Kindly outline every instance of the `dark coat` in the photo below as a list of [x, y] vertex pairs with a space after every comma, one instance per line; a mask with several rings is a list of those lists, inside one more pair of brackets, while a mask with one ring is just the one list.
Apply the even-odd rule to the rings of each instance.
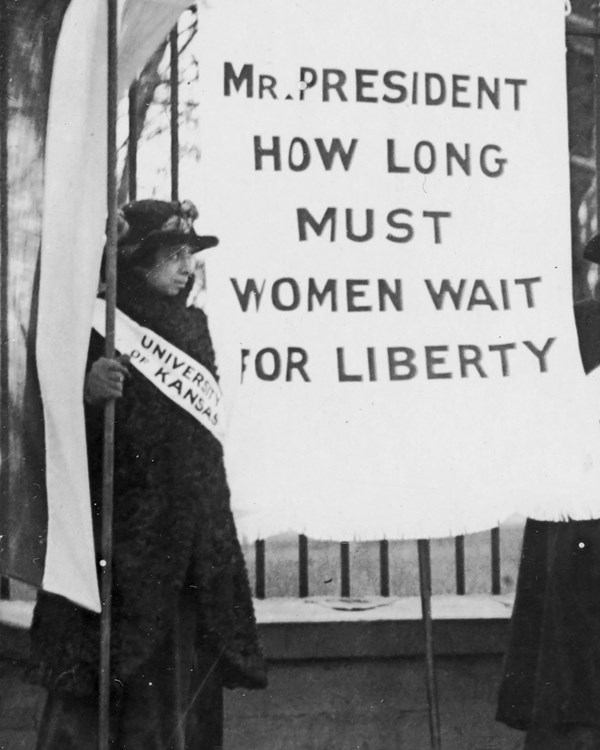
[[543, 728], [580, 724], [600, 726], [600, 569], [600, 520], [561, 522], [530, 521], [526, 525], [509, 643], [499, 697], [497, 719], [517, 729]]
[[[564, 727], [571, 725], [600, 725], [600, 520], [557, 522], [527, 520], [526, 524], [509, 643], [499, 697], [497, 719], [517, 729]], [[583, 366], [588, 373], [600, 364], [600, 301], [587, 300], [575, 306], [575, 317]]]
[[[221, 445], [216, 438], [131, 366], [132, 373], [122, 398], [116, 401], [114, 514], [112, 668], [115, 679], [122, 683], [159, 650], [170, 630], [183, 587], [193, 589], [204, 637], [222, 654], [223, 680], [226, 686], [264, 687], [265, 667], [257, 637], [247, 573], [233, 522]], [[80, 695], [93, 693], [97, 686], [99, 617], [60, 597], [42, 592], [38, 598], [32, 628], [32, 678], [48, 687]], [[121, 274], [116, 304], [128, 316], [159, 334], [216, 374], [214, 354], [205, 313], [199, 309], [185, 307], [185, 292], [174, 298], [159, 297], [134, 275]], [[86, 407], [91, 490], [97, 551], [99, 547], [101, 513], [102, 409]], [[90, 348], [91, 361], [101, 354], [102, 340], [93, 333]]]
[[574, 308], [576, 325], [580, 351], [583, 365], [585, 372], [589, 372], [600, 364], [600, 301], [593, 299], [589, 299], [576, 303]]

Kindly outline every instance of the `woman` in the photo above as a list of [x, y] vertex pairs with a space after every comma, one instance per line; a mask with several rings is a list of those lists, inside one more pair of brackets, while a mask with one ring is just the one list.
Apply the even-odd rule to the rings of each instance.
[[[497, 718], [512, 727], [526, 731], [524, 750], [600, 750], [600, 520], [553, 522], [529, 520], [525, 528], [519, 577], [511, 627], [511, 634], [500, 692]], [[575, 304], [575, 317], [583, 366], [586, 374], [600, 365], [600, 301], [594, 299]], [[600, 263], [600, 234], [588, 244], [583, 257], [595, 263]]]
[[[102, 357], [104, 340], [93, 331], [85, 393], [90, 478], [97, 551], [99, 547], [101, 516], [103, 404], [116, 397], [112, 622], [112, 746], [136, 750], [159, 748], [220, 748], [222, 743], [221, 686], [265, 687], [266, 681], [245, 567], [232, 519], [221, 444], [211, 429], [210, 420], [198, 421], [196, 414], [132, 365]], [[119, 245], [117, 307], [127, 318], [148, 331], [146, 338], [161, 337], [182, 357], [187, 354], [189, 372], [204, 372], [207, 382], [216, 375], [214, 352], [204, 311], [185, 305], [192, 283], [192, 254], [217, 243], [216, 238], [197, 236], [192, 227], [197, 214], [194, 204], [147, 200], [130, 203], [122, 209]], [[40, 592], [32, 626], [33, 679], [49, 688], [49, 695], [38, 742], [38, 750], [96, 748], [99, 633], [99, 617], [60, 597]]]

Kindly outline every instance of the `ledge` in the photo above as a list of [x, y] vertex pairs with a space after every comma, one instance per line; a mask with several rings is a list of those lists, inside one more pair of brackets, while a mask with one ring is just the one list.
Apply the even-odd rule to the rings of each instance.
[[[421, 604], [420, 597], [371, 597], [346, 599], [330, 597], [310, 597], [306, 599], [292, 598], [271, 598], [254, 601], [257, 619], [261, 624], [286, 623], [347, 622], [369, 622], [385, 620], [400, 621], [421, 620]], [[481, 620], [498, 619], [505, 620], [510, 618], [513, 600], [513, 596], [469, 595], [462, 596], [452, 595], [432, 596], [432, 616], [434, 620]]]
[[[402, 658], [420, 656], [424, 653], [420, 598], [416, 597], [390, 598], [373, 597], [365, 600], [345, 600], [315, 597], [310, 599], [268, 599], [254, 602], [267, 657], [274, 661], [301, 660]], [[433, 596], [432, 603], [434, 650], [437, 655], [452, 655], [459, 656], [503, 653], [506, 647], [509, 621], [512, 609], [512, 597], [502, 596]]]
[[[405, 658], [421, 656], [424, 652], [420, 597], [370, 597], [363, 599], [337, 599], [329, 597], [313, 597], [308, 599], [276, 598], [254, 601], [256, 614], [267, 657], [272, 661]], [[512, 607], [512, 596], [461, 595], [432, 596], [434, 650], [437, 655], [460, 656], [504, 653]], [[28, 635], [34, 602], [0, 601], [0, 658], [26, 659], [28, 651]]]

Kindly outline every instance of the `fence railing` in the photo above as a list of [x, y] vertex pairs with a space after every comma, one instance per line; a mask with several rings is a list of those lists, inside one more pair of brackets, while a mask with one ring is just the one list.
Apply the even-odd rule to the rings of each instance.
[[[269, 541], [264, 539], [257, 539], [253, 546], [253, 561], [254, 577], [254, 592], [257, 599], [264, 599], [274, 595], [268, 590], [267, 573], [269, 557]], [[300, 534], [297, 538], [297, 583], [294, 594], [301, 598], [305, 598], [311, 595], [310, 579], [311, 543], [306, 535]], [[370, 594], [388, 598], [392, 594], [391, 559], [391, 540], [383, 539], [378, 542], [378, 558], [377, 585]], [[491, 529], [489, 533], [489, 549], [488, 558], [490, 574], [487, 591], [493, 595], [498, 595], [502, 593], [500, 526]], [[342, 598], [352, 598], [351, 548], [348, 541], [330, 543], [339, 547], [339, 573], [336, 577], [339, 582], [339, 588], [335, 593]], [[453, 552], [455, 575], [455, 594], [461, 596], [466, 595], [466, 556], [465, 535], [454, 536]], [[275, 543], [271, 551], [276, 565], [279, 554], [279, 544]], [[251, 551], [247, 547], [246, 555]], [[293, 595], [290, 590], [287, 595]], [[314, 543], [320, 545], [324, 543]]]

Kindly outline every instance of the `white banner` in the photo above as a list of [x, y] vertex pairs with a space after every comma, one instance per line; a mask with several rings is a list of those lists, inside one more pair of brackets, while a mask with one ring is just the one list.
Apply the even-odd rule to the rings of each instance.
[[[159, 390], [211, 432], [219, 441], [223, 442], [224, 406], [220, 385], [206, 368], [191, 357], [150, 329], [139, 325], [117, 308], [115, 323], [115, 347], [119, 353], [129, 355], [131, 364]], [[94, 309], [93, 326], [101, 335], [105, 337], [106, 319], [106, 305], [104, 299], [98, 298]]]
[[438, 2], [383, 0], [223, 0], [202, 12], [197, 48], [203, 100], [200, 173], [202, 226], [221, 236], [219, 247], [208, 252], [209, 314], [230, 414], [226, 458], [240, 528], [250, 535], [292, 530], [322, 537], [425, 537], [467, 532], [491, 526], [514, 512], [545, 518], [592, 517], [600, 512], [598, 424], [588, 412], [572, 313], [569, 193], [563, 0], [445, 0]]
[[[97, 292], [106, 216], [106, 97], [107, 75], [107, 6], [104, 0], [72, 0], [65, 15], [54, 61], [47, 129], [40, 284], [36, 356], [44, 410], [48, 509], [48, 532], [43, 589], [62, 595], [93, 610], [100, 611], [89, 490], [82, 395], [84, 374], [94, 302]], [[123, 94], [187, 5], [187, 0], [119, 0], [119, 89]]]

